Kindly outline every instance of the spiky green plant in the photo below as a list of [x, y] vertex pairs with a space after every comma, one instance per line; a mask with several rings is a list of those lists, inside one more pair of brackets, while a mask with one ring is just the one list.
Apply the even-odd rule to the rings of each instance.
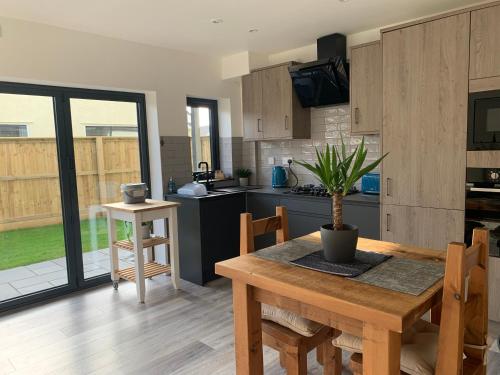
[[335, 230], [343, 230], [342, 203], [343, 197], [347, 195], [349, 191], [358, 180], [364, 175], [375, 169], [387, 155], [386, 154], [368, 165], [363, 167], [367, 154], [363, 137], [361, 144], [348, 156], [343, 138], [341, 141], [341, 148], [333, 146], [326, 145], [325, 150], [319, 150], [316, 148], [317, 161], [313, 164], [305, 161], [297, 161], [298, 164], [311, 171], [332, 196], [333, 200], [333, 225]]

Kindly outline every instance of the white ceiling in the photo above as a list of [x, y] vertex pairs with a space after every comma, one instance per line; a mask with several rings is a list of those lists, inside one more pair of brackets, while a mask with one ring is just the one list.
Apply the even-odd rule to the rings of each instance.
[[[350, 34], [439, 12], [475, 3], [478, 0], [351, 0], [344, 2], [337, 0], [42, 0], [0, 0], [0, 16], [21, 19], [153, 45], [220, 56], [248, 50], [263, 53], [271, 53], [294, 48], [313, 43], [317, 37], [335, 32]], [[220, 24], [210, 24], [212, 18], [221, 18], [225, 21]], [[247, 33], [252, 28], [260, 29], [258, 33]]]

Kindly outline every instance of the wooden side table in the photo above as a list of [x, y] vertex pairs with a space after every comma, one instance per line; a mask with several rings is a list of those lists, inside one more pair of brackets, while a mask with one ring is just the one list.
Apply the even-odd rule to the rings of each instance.
[[[178, 202], [160, 201], [147, 199], [145, 203], [133, 204], [127, 204], [120, 202], [101, 205], [107, 210], [109, 247], [110, 251], [111, 273], [114, 288], [118, 289], [118, 282], [120, 278], [128, 280], [136, 283], [137, 295], [140, 303], [144, 303], [145, 297], [145, 279], [165, 273], [170, 273], [174, 288], [179, 289], [179, 267], [177, 213]], [[149, 239], [142, 239], [141, 223], [160, 219], [169, 221], [167, 237], [155, 236]], [[159, 264], [152, 259], [152, 247], [168, 243], [170, 251], [170, 265]], [[133, 236], [132, 241], [126, 240], [116, 241], [116, 220], [126, 221], [131, 223], [133, 230]], [[134, 252], [135, 266], [119, 270], [118, 248]], [[147, 263], [144, 263], [143, 249], [148, 249]]]

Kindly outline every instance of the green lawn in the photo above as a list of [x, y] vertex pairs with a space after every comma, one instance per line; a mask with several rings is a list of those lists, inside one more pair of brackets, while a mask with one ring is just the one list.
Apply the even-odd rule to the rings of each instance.
[[[22, 229], [0, 232], [0, 270], [36, 263], [58, 258], [65, 256], [65, 252], [63, 230], [62, 224], [57, 224], [42, 227]], [[96, 221], [97, 243], [97, 249], [108, 248], [107, 227], [106, 218], [98, 218]], [[84, 252], [95, 250], [91, 245], [90, 224], [90, 220], [82, 220], [81, 225], [82, 247]], [[125, 239], [126, 237], [123, 223], [117, 222], [117, 232], [118, 239]]]

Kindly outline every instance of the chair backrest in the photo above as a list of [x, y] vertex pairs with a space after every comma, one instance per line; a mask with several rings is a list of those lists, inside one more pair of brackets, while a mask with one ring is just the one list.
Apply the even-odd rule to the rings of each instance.
[[276, 216], [260, 219], [253, 221], [251, 213], [242, 213], [240, 217], [240, 255], [248, 254], [255, 251], [254, 237], [271, 232], [276, 232], [276, 242], [281, 243], [289, 240], [287, 208], [283, 206], [276, 206]]
[[[437, 361], [435, 374], [462, 374], [465, 366], [474, 368], [478, 374], [484, 374], [486, 368], [485, 361], [487, 353], [488, 309], [488, 267], [489, 245], [489, 230], [482, 228], [474, 229], [472, 245], [468, 248], [463, 243], [452, 243], [448, 245], [445, 271]], [[463, 358], [464, 353], [467, 358]]]

